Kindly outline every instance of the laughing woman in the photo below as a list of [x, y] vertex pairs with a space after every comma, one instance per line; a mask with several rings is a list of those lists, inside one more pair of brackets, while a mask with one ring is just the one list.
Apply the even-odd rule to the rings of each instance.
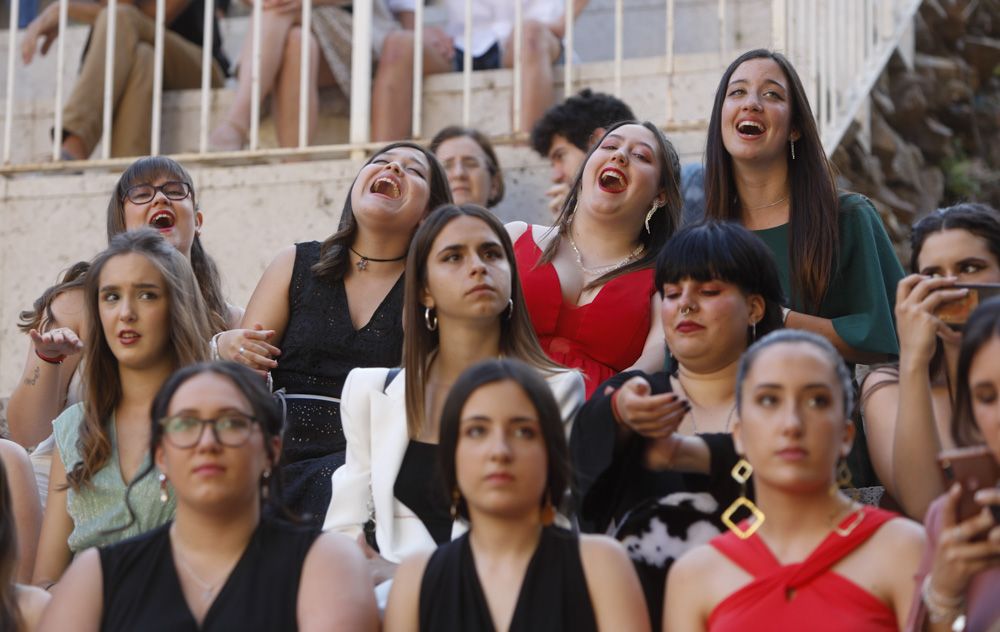
[[195, 278], [185, 257], [152, 229], [144, 228], [114, 237], [109, 248], [93, 259], [84, 290], [87, 338], [83, 377], [83, 401], [69, 408], [52, 423], [56, 445], [49, 481], [49, 500], [46, 506], [33, 582], [47, 587], [58, 580], [74, 555], [87, 548], [118, 541], [162, 524], [173, 515], [173, 501], [162, 502], [154, 479], [143, 480], [126, 504], [125, 487], [149, 460], [150, 405], [157, 390], [176, 368], [205, 359], [208, 353], [209, 319]]
[[588, 398], [601, 382], [630, 367], [654, 373], [663, 367], [664, 351], [652, 270], [657, 254], [678, 225], [680, 209], [679, 162], [673, 147], [654, 124], [630, 122], [617, 125], [608, 131], [587, 157], [553, 228], [514, 222], [506, 226], [513, 242], [532, 324], [544, 349], [555, 362], [584, 372]]
[[340, 396], [349, 371], [357, 367], [398, 366], [402, 350], [403, 273], [406, 254], [417, 225], [437, 207], [451, 200], [446, 176], [435, 157], [419, 145], [405, 142], [390, 144], [378, 151], [360, 170], [345, 201], [338, 230], [323, 242], [303, 242], [282, 250], [265, 271], [248, 304], [241, 329], [220, 334], [216, 345], [221, 356], [261, 371], [270, 371], [276, 388], [285, 388], [288, 412], [283, 455], [285, 462], [285, 502], [294, 513], [305, 514], [318, 525], [330, 502], [330, 476], [344, 462], [345, 438], [340, 417]]
[[878, 363], [899, 353], [893, 321], [894, 289], [904, 273], [872, 202], [857, 194], [837, 194], [831, 166], [821, 142], [807, 97], [797, 74], [783, 54], [760, 49], [747, 52], [731, 63], [719, 83], [710, 120], [706, 153], [706, 218], [737, 221], [760, 236], [775, 255], [788, 304], [784, 312], [785, 327], [810, 330], [829, 339], [849, 362]]

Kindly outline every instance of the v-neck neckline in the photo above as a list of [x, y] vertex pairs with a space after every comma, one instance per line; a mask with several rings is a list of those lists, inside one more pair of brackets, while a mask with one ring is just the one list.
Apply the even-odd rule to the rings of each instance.
[[360, 327], [355, 327], [354, 321], [351, 317], [350, 306], [350, 299], [347, 291], [345, 279], [341, 279], [339, 284], [340, 290], [343, 294], [343, 300], [341, 304], [343, 310], [354, 334], [359, 334], [367, 330], [385, 308], [399, 285], [403, 283], [405, 273], [401, 273], [397, 279], [384, 296], [376, 308], [372, 313], [367, 322]]
[[[510, 632], [517, 629], [514, 624], [525, 616], [522, 612], [524, 608], [524, 590], [528, 577], [532, 572], [537, 563], [544, 538], [546, 534], [545, 528], [543, 527], [536, 547], [530, 558], [521, 581], [507, 630], [502, 632]], [[489, 606], [475, 562], [475, 555], [471, 545], [471, 534], [465, 537], [465, 545], [468, 549], [474, 577], [474, 590], [478, 600], [490, 622], [494, 632], [499, 632], [494, 624]]]

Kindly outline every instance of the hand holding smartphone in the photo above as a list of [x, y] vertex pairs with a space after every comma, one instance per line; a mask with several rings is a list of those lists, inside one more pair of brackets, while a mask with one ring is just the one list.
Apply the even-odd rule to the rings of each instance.
[[947, 289], [969, 289], [968, 294], [962, 298], [941, 304], [935, 311], [935, 315], [943, 322], [953, 329], [961, 330], [971, 314], [979, 304], [995, 296], [1000, 296], [1000, 284], [955, 284]]
[[[991, 451], [985, 445], [941, 451], [938, 457], [939, 463], [952, 480], [959, 482], [963, 488], [958, 507], [957, 521], [962, 522], [976, 515], [982, 510], [982, 506], [973, 498], [978, 490], [1000, 485], [1000, 466]], [[1000, 524], [1000, 506], [990, 505], [995, 523]]]

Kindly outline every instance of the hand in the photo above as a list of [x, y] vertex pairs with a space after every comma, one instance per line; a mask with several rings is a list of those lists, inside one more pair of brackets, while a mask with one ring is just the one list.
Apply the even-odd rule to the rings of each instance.
[[257, 323], [253, 329], [235, 329], [224, 332], [219, 338], [217, 342], [218, 351], [221, 358], [241, 363], [259, 372], [264, 373], [277, 367], [278, 363], [274, 358], [281, 354], [280, 349], [269, 343], [275, 334], [275, 330], [265, 330], [261, 324]]
[[934, 352], [938, 335], [948, 343], [960, 339], [960, 334], [954, 332], [935, 315], [935, 310], [943, 303], [964, 297], [969, 290], [951, 288], [957, 280], [953, 277], [929, 277], [913, 273], [900, 281], [897, 287], [895, 311], [900, 342], [901, 356], [906, 356], [911, 360], [924, 364], [929, 363]]
[[55, 358], [73, 355], [80, 352], [83, 348], [83, 344], [76, 333], [68, 327], [61, 327], [41, 334], [36, 328], [29, 331], [29, 335], [34, 345], [36, 353], [49, 358]]
[[24, 38], [22, 42], [22, 58], [25, 65], [29, 65], [39, 47], [38, 43], [41, 39], [41, 55], [45, 55], [58, 35], [59, 17], [59, 10], [58, 3], [51, 4], [29, 24], [25, 31]]
[[[976, 500], [985, 506], [979, 514], [957, 525], [955, 519], [962, 486], [956, 482], [947, 493], [942, 510], [942, 524], [941, 535], [936, 548], [931, 573], [931, 587], [936, 594], [948, 600], [954, 600], [963, 597], [970, 581], [974, 575], [987, 568], [1000, 566], [1000, 530], [986, 504], [1000, 505], [1000, 489], [979, 490], [976, 495]], [[976, 537], [988, 532], [986, 540], [973, 541]]]
[[441, 28], [433, 26], [424, 27], [424, 41], [426, 46], [440, 55], [448, 62], [452, 62], [455, 56], [455, 51], [452, 38]]
[[557, 183], [551, 187], [545, 192], [545, 196], [549, 198], [548, 207], [553, 216], [558, 216], [562, 209], [569, 191], [569, 186], [565, 183]]
[[624, 383], [612, 397], [617, 398], [613, 403], [622, 423], [629, 428], [642, 436], [653, 439], [666, 437], [674, 433], [690, 409], [690, 404], [674, 393], [652, 394], [649, 383], [642, 376], [635, 376]]
[[373, 585], [377, 586], [385, 581], [393, 578], [398, 565], [391, 562], [382, 557], [379, 553], [369, 546], [365, 538], [365, 533], [360, 533], [356, 541], [367, 561], [372, 577]]

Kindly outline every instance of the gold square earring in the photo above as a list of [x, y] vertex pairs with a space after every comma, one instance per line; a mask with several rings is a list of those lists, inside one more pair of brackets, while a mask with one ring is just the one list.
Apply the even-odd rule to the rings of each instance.
[[[722, 522], [741, 540], [749, 539], [760, 527], [765, 519], [765, 515], [746, 495], [746, 484], [753, 472], [753, 467], [745, 458], [741, 458], [731, 471], [732, 478], [741, 484], [741, 494], [725, 511], [722, 516]], [[745, 529], [732, 518], [743, 507], [750, 512], [753, 520]]]

